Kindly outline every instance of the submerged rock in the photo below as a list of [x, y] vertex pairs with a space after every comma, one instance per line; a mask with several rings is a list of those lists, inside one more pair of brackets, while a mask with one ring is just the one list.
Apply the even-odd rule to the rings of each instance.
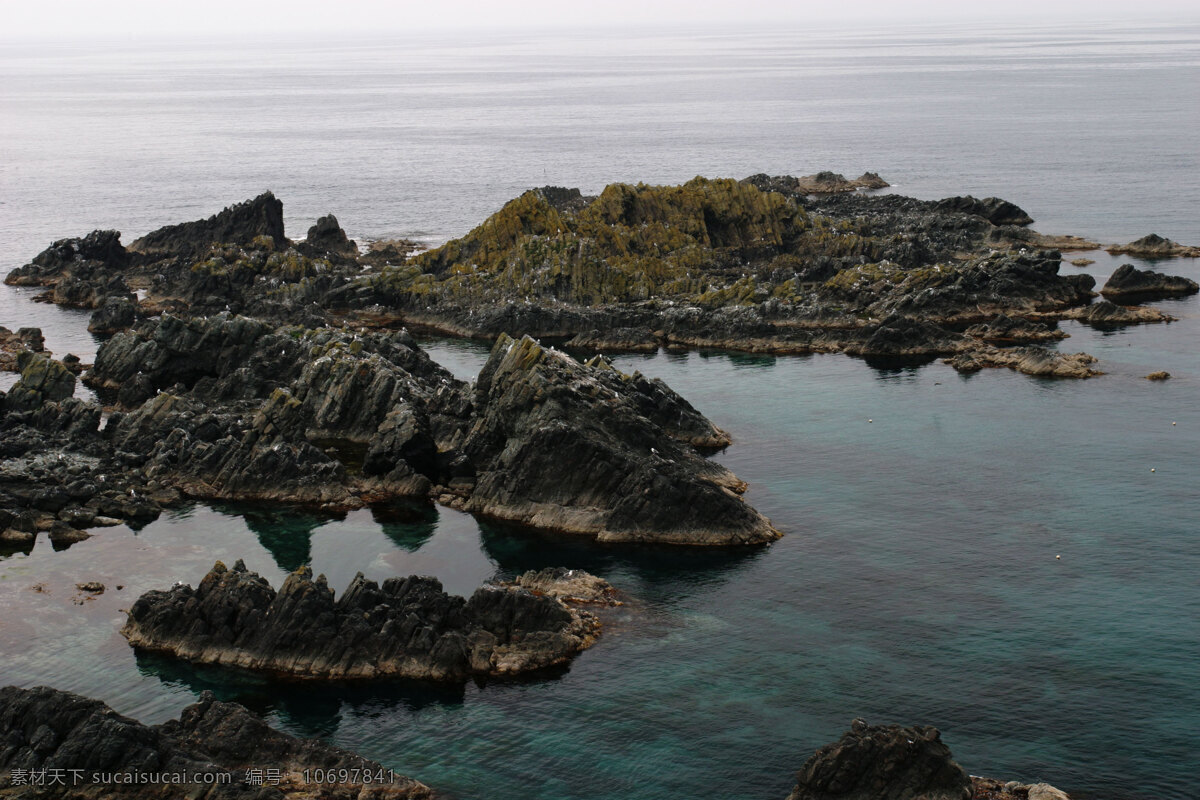
[[1167, 275], [1151, 270], [1139, 270], [1131, 264], [1125, 264], [1117, 269], [1101, 289], [1101, 293], [1107, 297], [1154, 297], [1186, 295], [1200, 292], [1200, 284], [1184, 277]]
[[1003, 348], [986, 345], [968, 348], [943, 362], [966, 374], [986, 368], [1007, 367], [1031, 376], [1071, 378], [1088, 378], [1104, 374], [1090, 366], [1096, 362], [1096, 358], [1085, 353], [1066, 354], [1040, 346], [1030, 346]]
[[621, 374], [602, 360], [581, 364], [565, 354], [541, 346], [528, 337], [518, 341], [502, 336], [497, 342], [475, 385], [476, 416], [461, 449], [475, 473], [458, 498], [443, 498], [465, 510], [548, 530], [591, 535], [602, 541], [632, 541], [703, 545], [755, 544], [772, 541], [781, 535], [768, 521], [739, 497], [746, 486], [726, 469], [701, 457], [690, 443], [728, 443], [728, 438], [661, 383]]
[[[253, 800], [267, 797], [326, 798], [330, 800], [421, 800], [434, 797], [430, 788], [348, 751], [311, 739], [300, 739], [276, 730], [238, 704], [217, 701], [208, 691], [196, 703], [184, 709], [179, 719], [151, 727], [119, 714], [100, 701], [45, 687], [26, 689], [9, 686], [0, 689], [0, 792], [6, 796], [94, 798], [196, 798], [200, 800]], [[346, 774], [349, 780], [321, 784], [304, 782], [305, 770]], [[19, 784], [17, 775], [37, 771], [61, 777], [61, 781]], [[185, 782], [176, 782], [171, 775], [187, 776]], [[156, 780], [146, 780], [151, 775], [166, 776]], [[141, 781], [125, 777], [142, 774]]]
[[389, 579], [380, 586], [358, 574], [340, 598], [306, 566], [290, 574], [278, 592], [240, 561], [230, 570], [219, 561], [195, 589], [185, 585], [144, 594], [131, 608], [122, 633], [134, 647], [166, 653], [190, 661], [240, 667], [306, 679], [355, 679], [397, 677], [443, 681], [528, 672], [565, 662], [595, 641], [600, 625], [593, 615], [568, 606], [551, 596], [516, 587], [484, 585], [468, 599], [445, 594], [437, 579], [416, 576]]
[[938, 729], [928, 726], [902, 727], [898, 725], [872, 726], [857, 718], [839, 741], [820, 748], [807, 760], [796, 776], [797, 782], [787, 800], [950, 800], [968, 800], [971, 796], [971, 778], [955, 761], [949, 749], [941, 740]]

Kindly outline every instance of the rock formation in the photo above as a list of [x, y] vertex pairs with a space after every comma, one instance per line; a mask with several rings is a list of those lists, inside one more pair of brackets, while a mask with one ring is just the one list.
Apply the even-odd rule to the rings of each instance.
[[1167, 275], [1150, 270], [1139, 270], [1131, 264], [1124, 264], [1116, 270], [1102, 288], [1100, 293], [1107, 297], [1149, 298], [1186, 295], [1200, 292], [1200, 286], [1195, 281], [1179, 276]]
[[902, 727], [898, 725], [872, 726], [857, 718], [839, 741], [820, 748], [805, 763], [796, 776], [797, 782], [787, 800], [908, 800], [915, 797], [924, 800], [968, 800], [971, 796], [971, 779], [955, 761], [936, 728], [926, 726]]
[[583, 365], [563, 353], [543, 347], [527, 337], [519, 341], [501, 336], [474, 386], [476, 416], [461, 448], [474, 473], [459, 483], [461, 496], [442, 499], [466, 510], [535, 527], [594, 536], [602, 541], [645, 541], [709, 545], [764, 543], [779, 538], [779, 531], [738, 496], [747, 487], [726, 469], [699, 456], [692, 444], [721, 445], [729, 439], [662, 383], [621, 374], [601, 359]]
[[128, 250], [144, 258], [152, 256], [177, 256], [197, 258], [207, 253], [214, 244], [248, 245], [260, 237], [270, 237], [277, 246], [285, 243], [282, 204], [271, 192], [266, 192], [251, 200], [231, 206], [206, 219], [167, 226], [148, 233], [130, 244]]
[[134, 647], [167, 653], [189, 661], [240, 667], [305, 679], [358, 679], [396, 677], [441, 681], [463, 681], [473, 676], [494, 676], [529, 672], [565, 662], [595, 641], [600, 625], [593, 615], [565, 604], [546, 593], [536, 594], [524, 588], [484, 585], [468, 599], [445, 594], [437, 579], [416, 576], [389, 579], [380, 586], [358, 574], [340, 598], [306, 566], [290, 574], [278, 592], [239, 561], [231, 570], [218, 562], [195, 589], [185, 585], [146, 593], [132, 605], [122, 633]]
[[[187, 797], [202, 800], [249, 800], [266, 797], [325, 798], [329, 800], [421, 800], [435, 796], [428, 787], [345, 750], [314, 740], [299, 739], [275, 730], [240, 705], [218, 701], [206, 691], [196, 703], [184, 709], [179, 719], [150, 727], [118, 714], [100, 701], [45, 687], [26, 689], [9, 686], [0, 689], [0, 789], [3, 796], [142, 799]], [[345, 770], [349, 780], [317, 783], [316, 777]]]
[[1200, 257], [1200, 247], [1183, 245], [1153, 233], [1142, 238], [1124, 245], [1113, 245], [1107, 248], [1107, 252], [1114, 254], [1124, 254], [1147, 258], [1192, 257]]
[[755, 175], [742, 181], [695, 179], [680, 186], [610, 185], [595, 198], [560, 186], [531, 190], [507, 204], [478, 228], [434, 250], [410, 255], [411, 243], [385, 244], [360, 255], [331, 214], [316, 222], [307, 240], [293, 247], [283, 236], [281, 206], [269, 193], [200, 221], [161, 229], [136, 240], [127, 253], [112, 231], [56, 243], [8, 280], [49, 286], [49, 300], [98, 310], [93, 329], [106, 335], [164, 311], [194, 317], [227, 311], [277, 324], [407, 327], [492, 339], [503, 333], [557, 339], [583, 351], [639, 351], [712, 347], [775, 353], [846, 352], [857, 355], [954, 355], [964, 344], [955, 330], [1002, 315], [1061, 317], [1090, 302], [1094, 282], [1086, 275], [1059, 276], [1057, 247], [1094, 247], [1073, 237], [1049, 237], [1027, 229], [1028, 215], [1006, 200], [959, 197], [931, 203], [895, 195], [868, 195], [852, 189], [886, 185], [872, 173], [852, 182], [830, 172], [803, 177]]

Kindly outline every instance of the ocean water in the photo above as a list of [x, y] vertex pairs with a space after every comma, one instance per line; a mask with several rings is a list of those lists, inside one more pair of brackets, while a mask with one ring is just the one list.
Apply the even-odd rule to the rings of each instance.
[[[149, 723], [172, 718], [204, 688], [244, 702], [290, 732], [325, 737], [462, 798], [783, 798], [804, 759], [860, 715], [872, 722], [932, 723], [971, 773], [1054, 783], [1080, 798], [1191, 798], [1200, 761], [1200, 507], [1196, 476], [1200, 468], [1200, 298], [1158, 303], [1179, 321], [1106, 332], [1069, 322], [1063, 348], [1093, 353], [1108, 375], [1089, 381], [1039, 380], [996, 369], [966, 377], [941, 364], [897, 366], [832, 355], [781, 358], [714, 352], [617, 357], [618, 367], [662, 377], [735, 438], [718, 459], [751, 484], [747, 498], [788, 534], [770, 547], [732, 553], [604, 546], [491, 525], [442, 507], [400, 506], [320, 519], [300, 510], [198, 505], [171, 512], [139, 531], [119, 525], [58, 553], [46, 543], [0, 558], [0, 682], [79, 690]], [[775, 30], [304, 41], [0, 45], [0, 270], [22, 265], [54, 239], [115, 227], [129, 240], [160, 225], [206, 215], [270, 187], [282, 198], [293, 237], [329, 210], [359, 239], [411, 236], [435, 243], [463, 233], [524, 188], [550, 183], [596, 191], [612, 180], [675, 182], [691, 177], [876, 170], [908, 195], [999, 195], [1029, 210], [1039, 230], [1121, 243], [1151, 232], [1200, 245], [1200, 27], [1131, 28], [1094, 25], [1062, 29]], [[198, 580], [216, 559], [241, 559], [274, 582], [306, 562], [341, 589], [358, 570], [374, 578], [418, 572], [440, 576], [450, 591], [468, 592], [482, 580], [551, 564], [586, 568], [609, 579], [631, 598], [608, 618], [605, 637], [566, 669], [536, 680], [447, 688], [403, 683], [310, 688], [134, 655], [118, 633], [125, 609], [142, 590]], [[31, 302], [33, 291], [2, 287], [0, 325], [41, 325], [52, 351], [92, 354], [85, 315]], [[464, 378], [486, 359], [486, 345], [434, 339], [429, 352]], [[1196, 260], [1136, 264], [1200, 279]], [[1097, 252], [1089, 271], [1102, 280], [1125, 259]], [[102, 580], [109, 591], [88, 600], [73, 588], [81, 580]], [[1141, 377], [1162, 368], [1175, 377], [1159, 384]]]

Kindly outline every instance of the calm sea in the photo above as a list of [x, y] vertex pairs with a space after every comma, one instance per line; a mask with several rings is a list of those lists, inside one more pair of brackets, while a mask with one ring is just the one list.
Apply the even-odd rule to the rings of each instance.
[[[841, 356], [773, 358], [707, 352], [618, 358], [619, 367], [663, 377], [736, 439], [719, 459], [752, 485], [747, 498], [789, 535], [769, 548], [736, 554], [604, 547], [489, 526], [447, 509], [362, 510], [338, 519], [234, 507], [187, 507], [138, 531], [113, 527], [60, 553], [45, 544], [0, 560], [0, 683], [47, 684], [90, 694], [148, 723], [173, 717], [204, 688], [243, 701], [292, 732], [327, 737], [463, 798], [629, 800], [783, 798], [805, 757], [861, 716], [871, 721], [934, 724], [971, 773], [1051, 783], [1090, 798], [1193, 798], [1200, 761], [1200, 355], [1200, 298], [1160, 303], [1180, 322], [1104, 332], [1069, 322], [1063, 348], [1096, 354], [1109, 375], [1088, 382], [1037, 380], [1000, 370], [965, 377], [940, 364], [895, 369]], [[410, 236], [434, 243], [459, 235], [527, 187], [556, 183], [594, 192], [610, 181], [678, 182], [693, 177], [873, 170], [914, 196], [998, 195], [1025, 207], [1042, 231], [1124, 242], [1151, 232], [1200, 245], [1200, 27], [1117, 28], [1097, 25], [1058, 29], [797, 30], [341, 40], [0, 45], [0, 270], [23, 264], [54, 239], [115, 227], [129, 240], [160, 225], [200, 217], [271, 188], [282, 200], [293, 237], [329, 210], [359, 239]], [[453, 592], [544, 564], [582, 567], [607, 577], [631, 596], [600, 643], [558, 676], [453, 689], [395, 684], [313, 690], [133, 655], [117, 631], [138, 592], [200, 578], [215, 559], [241, 559], [274, 581], [306, 562], [342, 588], [357, 570], [376, 578], [416, 572], [438, 575]], [[96, 349], [84, 315], [30, 302], [31, 290], [0, 290], [0, 325], [41, 325], [52, 350], [89, 356]], [[432, 341], [431, 353], [466, 378], [479, 369], [487, 350], [471, 343]], [[100, 579], [107, 593], [77, 604], [75, 582]], [[1197, 261], [1174, 261], [1155, 267], [1200, 279]], [[1124, 260], [1091, 253], [1101, 280]], [[1141, 377], [1162, 368], [1176, 376], [1162, 384]]]

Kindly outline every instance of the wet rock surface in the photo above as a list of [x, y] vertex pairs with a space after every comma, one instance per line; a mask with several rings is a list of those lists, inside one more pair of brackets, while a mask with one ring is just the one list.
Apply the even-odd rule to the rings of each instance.
[[565, 662], [595, 641], [600, 628], [595, 616], [564, 604], [546, 592], [536, 593], [516, 586], [482, 585], [469, 599], [445, 594], [437, 579], [416, 576], [389, 579], [381, 585], [357, 575], [340, 598], [306, 566], [290, 574], [278, 592], [239, 561], [231, 570], [218, 562], [195, 589], [185, 585], [144, 594], [132, 606], [122, 633], [134, 647], [166, 653], [190, 661], [239, 667], [303, 679], [362, 679], [390, 677], [459, 682], [474, 676], [510, 675], [534, 671]]
[[970, 777], [955, 761], [936, 728], [925, 726], [902, 727], [898, 725], [872, 726], [857, 718], [839, 741], [820, 748], [807, 760], [796, 776], [798, 780], [787, 800], [908, 800], [913, 797], [928, 800], [969, 800], [972, 791]]
[[[299, 739], [275, 730], [240, 705], [217, 701], [209, 692], [183, 711], [179, 719], [150, 727], [118, 714], [100, 701], [45, 687], [24, 689], [8, 686], [0, 690], [0, 795], [28, 797], [127, 798], [195, 798], [199, 800], [241, 800], [290, 797], [338, 800], [414, 800], [434, 797], [428, 787], [345, 750], [314, 740]], [[341, 770], [377, 773], [383, 780], [364, 784], [361, 779], [322, 785], [303, 782], [303, 770]], [[187, 774], [187, 782], [115, 780], [113, 773]], [[42, 780], [42, 786], [32, 785], [29, 774], [44, 771], [62, 782]]]

